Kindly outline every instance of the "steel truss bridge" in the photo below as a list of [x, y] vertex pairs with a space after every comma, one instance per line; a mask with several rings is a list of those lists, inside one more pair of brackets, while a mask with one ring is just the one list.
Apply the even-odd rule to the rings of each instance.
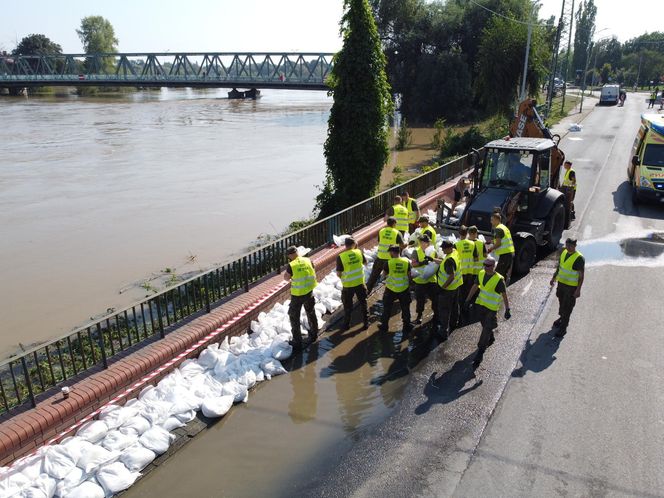
[[327, 90], [326, 80], [332, 68], [334, 53], [171, 53], [115, 53], [0, 56], [0, 87], [19, 88], [42, 86], [98, 86], [167, 87], [275, 88], [307, 90]]

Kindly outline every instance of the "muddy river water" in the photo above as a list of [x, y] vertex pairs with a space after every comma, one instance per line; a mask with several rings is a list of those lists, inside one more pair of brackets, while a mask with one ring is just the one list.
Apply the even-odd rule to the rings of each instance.
[[246, 248], [259, 234], [280, 232], [293, 220], [308, 217], [324, 173], [323, 149], [331, 100], [324, 92], [266, 91], [258, 101], [227, 100], [225, 90], [164, 89], [160, 91], [138, 92], [115, 98], [0, 98], [0, 292], [0, 352], [3, 356], [20, 346], [50, 339], [107, 311], [130, 303], [164, 285], [163, 273], [174, 279], [224, 261]]

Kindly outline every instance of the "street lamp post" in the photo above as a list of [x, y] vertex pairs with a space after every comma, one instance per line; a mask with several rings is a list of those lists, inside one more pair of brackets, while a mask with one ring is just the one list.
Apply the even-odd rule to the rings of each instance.
[[525, 100], [526, 96], [526, 85], [529, 56], [532, 33], [533, 15], [535, 11], [535, 7], [539, 4], [541, 0], [537, 0], [531, 4], [530, 18], [528, 23], [527, 40], [525, 54], [524, 65], [520, 95], [520, 101]]
[[[588, 43], [585, 66], [583, 74], [582, 87], [580, 106], [579, 112], [581, 113], [583, 109], [584, 96], [585, 92], [587, 78], [587, 74], [588, 64], [596, 44], [590, 39]], [[593, 74], [591, 80], [591, 86], [590, 95], [592, 95], [592, 88], [594, 84], [594, 70], [596, 66], [597, 56], [598, 51], [595, 51], [595, 62], [593, 66]], [[595, 35], [607, 30], [609, 28], [604, 28], [595, 33]], [[599, 41], [609, 37], [604, 37], [597, 41]]]

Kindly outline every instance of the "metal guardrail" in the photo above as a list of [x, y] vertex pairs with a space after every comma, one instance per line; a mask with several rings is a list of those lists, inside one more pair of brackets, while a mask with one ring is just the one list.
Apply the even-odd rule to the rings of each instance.
[[397, 189], [405, 188], [414, 197], [420, 196], [436, 188], [467, 169], [466, 155], [395, 187], [261, 247], [240, 258], [203, 273], [145, 299], [90, 323], [47, 343], [36, 346], [19, 355], [0, 362], [0, 414], [29, 402], [36, 407], [36, 396], [61, 385], [71, 378], [95, 368], [107, 368], [110, 361], [129, 348], [145, 341], [164, 337], [169, 328], [198, 313], [209, 312], [213, 306], [238, 291], [248, 291], [253, 283], [281, 271], [287, 263], [285, 252], [289, 245], [303, 245], [312, 249], [312, 253], [328, 246], [334, 234], [351, 233], [381, 218], [392, 203]]
[[169, 86], [226, 87], [259, 86], [263, 88], [282, 88], [327, 89], [326, 80], [332, 69], [334, 53], [116, 53], [99, 53], [95, 54], [69, 54], [0, 56], [0, 86], [13, 87], [44, 86], [142, 86], [146, 87]]

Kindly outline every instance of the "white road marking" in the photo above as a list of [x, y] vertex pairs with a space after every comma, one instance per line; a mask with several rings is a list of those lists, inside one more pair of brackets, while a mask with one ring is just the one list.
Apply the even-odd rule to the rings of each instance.
[[577, 137], [568, 137], [567, 140], [576, 141], [581, 141], [585, 139], [578, 137]]
[[583, 234], [583, 239], [586, 240], [590, 239], [592, 234], [592, 227], [591, 225], [587, 225], [584, 229]]
[[533, 281], [531, 280], [525, 287], [521, 293], [521, 296], [524, 296], [529, 290], [532, 285]]

